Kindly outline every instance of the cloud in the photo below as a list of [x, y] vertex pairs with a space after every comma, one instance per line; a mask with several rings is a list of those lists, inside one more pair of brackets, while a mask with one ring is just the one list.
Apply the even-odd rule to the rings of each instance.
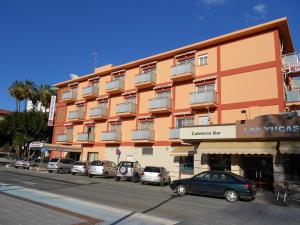
[[268, 11], [266, 11], [266, 7], [265, 4], [259, 3], [257, 4], [253, 7], [253, 9], [254, 11], [259, 14], [264, 14]]
[[217, 6], [222, 5], [225, 3], [225, 0], [199, 0], [197, 3], [197, 5], [201, 4], [207, 7]]

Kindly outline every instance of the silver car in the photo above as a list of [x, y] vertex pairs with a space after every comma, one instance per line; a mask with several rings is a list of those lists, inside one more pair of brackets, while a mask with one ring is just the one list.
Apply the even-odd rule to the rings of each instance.
[[135, 183], [138, 182], [141, 177], [142, 169], [141, 165], [136, 161], [137, 162], [127, 161], [121, 161], [118, 165], [115, 179], [116, 181], [120, 181], [122, 178], [127, 180], [131, 180]]
[[164, 167], [146, 166], [142, 173], [141, 178], [141, 184], [148, 183], [152, 183], [159, 184], [162, 186], [164, 186], [167, 182], [168, 184], [172, 181], [171, 180], [169, 173]]
[[103, 176], [104, 178], [113, 177], [115, 176], [116, 172], [116, 167], [117, 167], [115, 163], [111, 161], [105, 161], [107, 160], [102, 161], [97, 160], [93, 161], [89, 167], [88, 171], [89, 177], [98, 176]]
[[66, 158], [51, 158], [47, 166], [48, 172], [51, 173], [55, 172], [60, 173], [67, 172], [67, 173], [71, 172], [71, 169], [74, 163], [74, 160]]
[[75, 162], [74, 163], [71, 169], [71, 174], [73, 175], [78, 174], [82, 174], [87, 175], [88, 173], [87, 166], [86, 162], [77, 161]]
[[14, 167], [17, 168], [22, 168], [25, 160], [27, 160], [22, 158], [17, 158], [14, 164]]

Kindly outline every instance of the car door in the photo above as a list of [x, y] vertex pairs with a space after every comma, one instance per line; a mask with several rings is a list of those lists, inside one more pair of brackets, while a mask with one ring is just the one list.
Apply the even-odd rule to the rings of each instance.
[[116, 169], [117, 165], [113, 162], [111, 162], [111, 176], [115, 176], [116, 174]]
[[187, 187], [189, 192], [196, 194], [205, 194], [207, 192], [206, 188], [206, 184], [209, 178], [210, 174], [207, 172], [203, 172], [191, 178], [190, 179], [187, 183]]
[[224, 192], [224, 183], [220, 178], [221, 172], [211, 172], [209, 178], [206, 182], [205, 184], [206, 194], [210, 195], [219, 196], [223, 196]]

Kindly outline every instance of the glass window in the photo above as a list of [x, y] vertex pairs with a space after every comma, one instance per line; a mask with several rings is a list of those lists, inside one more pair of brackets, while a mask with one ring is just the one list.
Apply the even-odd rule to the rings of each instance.
[[162, 92], [156, 93], [156, 97], [159, 98], [171, 98], [171, 91], [164, 91], [166, 92]]
[[111, 131], [119, 131], [117, 132], [121, 131], [121, 124], [117, 123], [119, 124], [110, 124], [110, 127]]
[[209, 125], [210, 123], [210, 117], [208, 116], [202, 116], [200, 117], [199, 118], [199, 125]]
[[153, 148], [151, 147], [143, 147], [142, 150], [142, 155], [153, 155]]
[[194, 124], [194, 118], [176, 118], [176, 128], [180, 128], [189, 126], [193, 126]]
[[204, 173], [201, 173], [195, 176], [194, 179], [198, 180], [202, 180], [206, 177], [208, 173], [206, 172], [202, 172]]
[[152, 121], [144, 121], [140, 122], [140, 129], [143, 130], [153, 130], [154, 124], [154, 122]]
[[194, 156], [181, 156], [180, 159], [180, 172], [183, 174], [193, 174], [194, 172]]
[[125, 80], [125, 76], [123, 75], [119, 75], [121, 76], [115, 76], [114, 75], [113, 80], [123, 80], [124, 81]]
[[208, 54], [203, 54], [205, 55], [200, 55], [199, 58], [199, 65], [204, 65], [208, 64]]
[[185, 59], [181, 60], [178, 60], [177, 64], [179, 65], [182, 64], [192, 63], [196, 60], [195, 59], [194, 57]]
[[100, 102], [99, 105], [100, 108], [107, 108], [108, 102], [106, 101], [104, 102]]
[[215, 84], [209, 84], [205, 85], [197, 86], [196, 89], [197, 92], [203, 92], [214, 91], [215, 89]]
[[98, 153], [96, 152], [88, 152], [88, 161], [94, 161], [98, 159]]
[[136, 104], [136, 97], [134, 96], [135, 97], [126, 98], [125, 101], [127, 103], [132, 103]]
[[158, 167], [145, 167], [144, 172], [153, 172], [160, 173], [160, 168]]

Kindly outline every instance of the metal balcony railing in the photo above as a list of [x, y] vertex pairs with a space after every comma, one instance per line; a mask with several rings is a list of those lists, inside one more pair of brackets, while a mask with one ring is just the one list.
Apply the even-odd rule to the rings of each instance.
[[99, 87], [95, 86], [88, 86], [90, 87], [86, 87], [82, 88], [82, 95], [84, 96], [92, 94], [97, 95], [98, 95], [99, 89]]
[[62, 96], [62, 100], [75, 99], [77, 98], [77, 91], [73, 90], [72, 91], [68, 91], [63, 93]]
[[112, 80], [114, 81], [106, 82], [106, 90], [117, 89], [125, 89], [125, 82], [122, 80]]
[[117, 104], [116, 109], [116, 113], [135, 113], [136, 111], [136, 104], [134, 103], [128, 102], [123, 103]]
[[68, 119], [80, 119], [82, 120], [84, 116], [84, 112], [81, 110], [76, 110], [74, 111], [70, 111], [68, 115]]
[[77, 137], [77, 141], [93, 142], [95, 139], [95, 135], [92, 133], [78, 133]]
[[212, 91], [198, 92], [192, 92], [190, 95], [190, 104], [198, 104], [209, 103], [213, 102], [216, 103], [217, 101], [217, 96], [215, 91], [211, 90]]
[[172, 107], [172, 102], [170, 97], [161, 97], [157, 98], [151, 99], [149, 101], [149, 109], [155, 109], [166, 108], [171, 109]]
[[292, 81], [292, 88], [295, 89], [300, 89], [300, 79], [295, 79], [295, 77]]
[[109, 131], [105, 132], [102, 132], [101, 136], [101, 140], [104, 141], [121, 141], [121, 132], [115, 131]]
[[66, 134], [61, 134], [56, 136], [56, 141], [59, 142], [72, 142], [72, 135], [68, 134], [70, 135]]
[[296, 90], [287, 91], [286, 94], [286, 101], [289, 102], [295, 102], [300, 101], [300, 89], [294, 89]]
[[298, 53], [294, 53], [285, 55], [282, 56], [283, 60], [283, 65], [287, 65], [287, 64], [300, 62], [300, 54]]
[[138, 74], [135, 78], [135, 84], [144, 83], [146, 83], [150, 82], [155, 83], [156, 81], [156, 71], [154, 70], [152, 71], [150, 71], [142, 74]]
[[154, 130], [146, 129], [142, 130], [133, 130], [132, 133], [132, 140], [154, 140], [155, 134]]
[[187, 73], [193, 73], [194, 75], [195, 71], [195, 66], [193, 62], [190, 62], [186, 63], [173, 66], [171, 69], [171, 76], [175, 76]]
[[108, 112], [107, 108], [99, 107], [94, 107], [96, 108], [92, 108], [91, 107], [90, 112], [89, 116], [91, 117], [102, 116], [104, 117], [107, 116], [107, 112]]
[[179, 139], [180, 135], [179, 130], [180, 132], [179, 128], [170, 128], [169, 133], [169, 138], [172, 139]]

